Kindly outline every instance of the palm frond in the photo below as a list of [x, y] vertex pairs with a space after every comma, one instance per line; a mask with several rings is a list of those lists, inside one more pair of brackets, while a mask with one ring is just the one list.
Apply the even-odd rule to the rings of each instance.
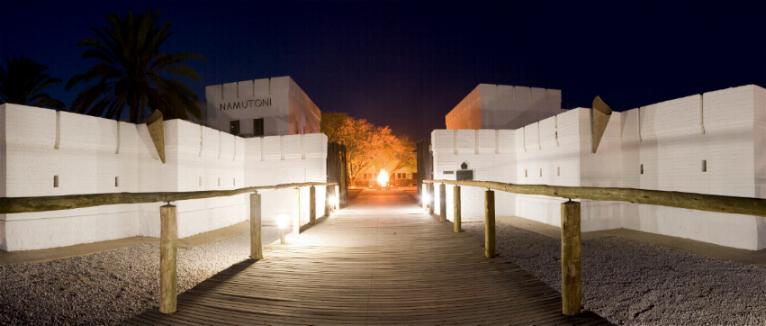
[[5, 61], [5, 67], [0, 66], [0, 103], [8, 102], [13, 103], [59, 109], [64, 107], [63, 103], [44, 91], [50, 87], [61, 82], [61, 80], [50, 76], [47, 71], [47, 67], [28, 58], [12, 58]]
[[106, 17], [106, 26], [92, 29], [96, 37], [83, 39], [79, 44], [83, 47], [83, 57], [96, 62], [90, 69], [71, 78], [67, 84], [67, 89], [80, 84], [90, 84], [75, 100], [73, 105], [78, 111], [113, 118], [123, 117], [127, 111], [132, 122], [138, 122], [152, 109], [159, 109], [165, 116], [185, 118], [189, 116], [200, 117], [201, 113], [196, 93], [175, 78], [199, 79], [198, 72], [184, 64], [191, 60], [202, 59], [199, 55], [183, 53], [166, 54], [160, 51], [170, 36], [170, 24], [166, 23], [160, 24], [158, 14], [151, 12], [138, 15], [132, 13], [122, 16], [113, 14]]

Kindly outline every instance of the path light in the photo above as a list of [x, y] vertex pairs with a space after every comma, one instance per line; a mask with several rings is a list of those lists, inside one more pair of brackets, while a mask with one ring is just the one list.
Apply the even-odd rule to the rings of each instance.
[[279, 214], [278, 213], [276, 223], [277, 221], [277, 226], [279, 231], [280, 243], [284, 245], [286, 243], [285, 238], [286, 231], [289, 225], [290, 221], [290, 216], [287, 214], [282, 213], [284, 214]]
[[432, 201], [431, 195], [426, 191], [422, 191], [421, 196], [421, 203], [423, 206], [427, 206], [431, 204], [431, 199]]
[[389, 176], [385, 169], [381, 169], [377, 177], [377, 182], [381, 187], [385, 188], [388, 184], [389, 180]]
[[334, 195], [329, 195], [328, 198], [328, 200], [330, 204], [333, 209], [339, 209], [339, 200], [338, 196]]

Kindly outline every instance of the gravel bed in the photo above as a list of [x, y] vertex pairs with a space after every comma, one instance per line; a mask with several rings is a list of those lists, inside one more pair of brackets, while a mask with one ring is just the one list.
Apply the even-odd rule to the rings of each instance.
[[[766, 266], [751, 265], [700, 256], [672, 249], [615, 237], [603, 237], [582, 242], [582, 256], [584, 303], [585, 309], [593, 311], [615, 324], [634, 325], [766, 325]], [[514, 227], [499, 217], [496, 223], [496, 250], [502, 260], [510, 261], [532, 273], [554, 289], [560, 290], [560, 241], [536, 233]], [[483, 238], [483, 226], [479, 223], [464, 223], [464, 229], [479, 239]]]
[[[25, 263], [0, 266], [0, 325], [20, 325], [72, 324], [89, 325], [117, 324], [122, 320], [158, 306], [159, 286], [159, 245], [141, 244], [88, 255], [39, 263]], [[178, 291], [187, 290], [218, 272], [249, 257], [249, 235], [243, 234], [234, 237], [189, 248], [178, 248]], [[277, 236], [263, 235], [269, 239]]]

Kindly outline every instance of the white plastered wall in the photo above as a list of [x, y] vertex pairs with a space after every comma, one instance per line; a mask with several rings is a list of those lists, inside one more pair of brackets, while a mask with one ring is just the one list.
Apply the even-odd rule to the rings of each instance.
[[[476, 174], [474, 179], [528, 184], [544, 184], [578, 186], [626, 187], [704, 193], [763, 198], [766, 178], [766, 155], [763, 150], [766, 140], [766, 90], [757, 86], [749, 85], [681, 98], [622, 112], [613, 113], [596, 155], [591, 152], [589, 109], [574, 109], [514, 130], [437, 130], [432, 133], [432, 145], [436, 178], [451, 177], [440, 172], [454, 169], [460, 162], [477, 158], [475, 149], [468, 148], [469, 141], [461, 141], [461, 134], [502, 133], [513, 135], [513, 155], [487, 155], [482, 161], [499, 162], [495, 169], [501, 171], [516, 171], [513, 177], [491, 173]], [[755, 250], [766, 247], [766, 223], [763, 218], [757, 217], [624, 203], [583, 201], [583, 231], [624, 228], [703, 241], [731, 247]], [[534, 196], [515, 196], [515, 203], [509, 213], [506, 201], [498, 200], [497, 215], [515, 215], [556, 226], [560, 225], [559, 199]], [[462, 215], [475, 218], [482, 216], [483, 197], [464, 194]], [[451, 201], [451, 192], [447, 191], [447, 201]], [[439, 208], [436, 193], [436, 213]], [[705, 160], [706, 171], [701, 170]]]
[[[166, 164], [161, 162], [145, 126], [71, 113], [11, 104], [0, 105], [0, 138], [2, 146], [0, 189], [8, 197], [123, 192], [189, 191], [239, 188], [248, 185], [268, 185], [281, 182], [325, 181], [326, 136], [313, 134], [244, 139], [222, 132], [181, 120], [165, 121]], [[114, 205], [48, 212], [0, 215], [0, 249], [11, 251], [48, 248], [142, 235], [159, 236], [159, 203], [133, 205]], [[178, 236], [185, 237], [234, 224], [249, 219], [248, 194], [228, 197], [175, 202], [178, 208]], [[277, 146], [270, 150], [278, 152], [278, 160], [263, 163], [260, 144], [277, 139]], [[324, 215], [324, 188], [317, 189], [317, 216]], [[264, 211], [274, 210], [280, 201], [263, 200]], [[266, 171], [270, 177], [253, 178], [253, 170]], [[308, 218], [308, 190], [305, 190], [305, 212], [304, 225]], [[291, 171], [279, 170], [287, 166], [294, 167]], [[54, 178], [58, 179], [58, 186], [54, 188]], [[282, 142], [285, 137], [294, 139]]]

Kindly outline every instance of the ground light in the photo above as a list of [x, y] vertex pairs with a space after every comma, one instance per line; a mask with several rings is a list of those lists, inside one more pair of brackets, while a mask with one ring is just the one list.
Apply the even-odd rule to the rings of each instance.
[[339, 209], [339, 200], [338, 196], [334, 195], [329, 195], [328, 197], [328, 201], [333, 209]]
[[280, 243], [284, 245], [286, 242], [285, 238], [286, 234], [286, 231], [289, 225], [290, 221], [290, 216], [287, 214], [279, 214], [276, 219], [277, 225], [279, 231]]
[[389, 176], [385, 169], [381, 169], [377, 177], [377, 182], [381, 187], [385, 188], [388, 184], [389, 180]]
[[426, 191], [423, 191], [421, 194], [421, 203], [423, 206], [427, 206], [430, 205], [432, 199], [430, 194]]

